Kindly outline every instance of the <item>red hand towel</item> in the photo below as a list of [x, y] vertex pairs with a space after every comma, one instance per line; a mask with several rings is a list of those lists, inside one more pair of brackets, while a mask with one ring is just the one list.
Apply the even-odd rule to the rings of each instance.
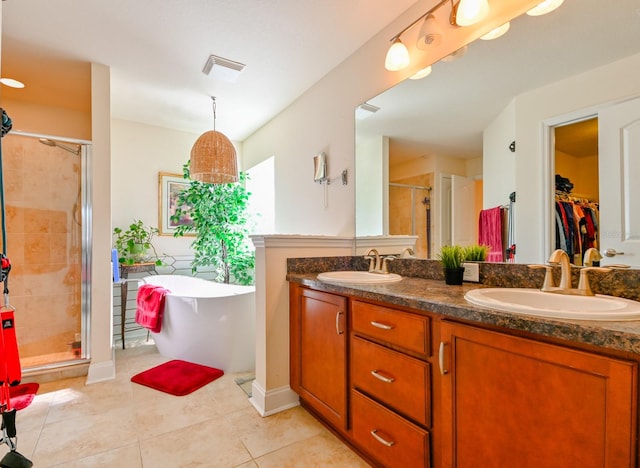
[[479, 224], [479, 245], [488, 245], [490, 249], [487, 256], [487, 262], [503, 262], [502, 241], [502, 207], [496, 207], [489, 209], [480, 211]]
[[161, 328], [165, 297], [170, 291], [162, 287], [149, 284], [144, 284], [138, 288], [137, 299], [137, 306], [135, 319], [137, 323], [155, 333], [160, 332]]

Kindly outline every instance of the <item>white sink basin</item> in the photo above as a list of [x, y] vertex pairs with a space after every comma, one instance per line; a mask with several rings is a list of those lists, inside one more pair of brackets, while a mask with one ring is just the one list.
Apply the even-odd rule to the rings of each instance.
[[387, 274], [373, 273], [366, 271], [333, 271], [318, 274], [318, 280], [326, 282], [335, 283], [368, 284], [390, 283], [399, 281], [403, 278], [400, 275], [392, 273]]
[[640, 302], [611, 296], [601, 295], [591, 296], [565, 295], [540, 291], [536, 289], [516, 288], [487, 288], [468, 291], [465, 295], [465, 299], [473, 304], [510, 312], [549, 317], [588, 320], [635, 320], [640, 319]]

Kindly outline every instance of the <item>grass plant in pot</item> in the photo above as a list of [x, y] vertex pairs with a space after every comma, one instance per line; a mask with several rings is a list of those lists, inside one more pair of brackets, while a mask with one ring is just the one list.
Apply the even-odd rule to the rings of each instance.
[[162, 265], [162, 261], [157, 258], [157, 254], [151, 241], [154, 236], [158, 234], [159, 230], [151, 226], [145, 226], [142, 220], [135, 220], [125, 229], [115, 227], [113, 233], [115, 237], [114, 245], [118, 252], [119, 259], [119, 264], [130, 265], [153, 261], [157, 266]]
[[[181, 236], [187, 233], [195, 233], [196, 237], [191, 246], [195, 253], [191, 271], [196, 272], [199, 267], [214, 267], [216, 282], [250, 285], [254, 283], [255, 254], [250, 247], [249, 231], [250, 221], [248, 206], [249, 194], [245, 187], [246, 173], [240, 172], [238, 183], [209, 184], [191, 180], [188, 188], [180, 193], [177, 200], [177, 209], [171, 219], [176, 220], [187, 214], [194, 223], [177, 226], [174, 236]], [[190, 166], [189, 162], [183, 166], [184, 179], [189, 179]]]
[[465, 260], [465, 250], [462, 246], [456, 245], [446, 245], [441, 247], [438, 258], [443, 267], [445, 278], [445, 283], [451, 285], [461, 285], [463, 282], [464, 268], [462, 265]]
[[477, 262], [486, 261], [489, 249], [489, 246], [483, 245], [479, 245], [471, 245], [464, 247], [465, 261], [472, 262]]

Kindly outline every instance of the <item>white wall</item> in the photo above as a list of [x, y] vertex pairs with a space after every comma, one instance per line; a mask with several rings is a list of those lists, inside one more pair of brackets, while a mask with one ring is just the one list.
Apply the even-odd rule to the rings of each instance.
[[516, 207], [517, 213], [515, 225], [516, 231], [517, 259], [519, 263], [540, 263], [546, 260], [545, 233], [543, 229], [545, 222], [545, 186], [549, 186], [550, 178], [543, 155], [542, 138], [543, 121], [583, 110], [587, 112], [589, 108], [634, 96], [640, 96], [640, 81], [638, 77], [640, 70], [640, 54], [633, 56], [533, 91], [521, 95], [516, 98], [516, 180], [517, 194]]
[[360, 140], [356, 142], [355, 170], [352, 183], [357, 179], [362, 182], [355, 186], [357, 199], [362, 201], [357, 207], [356, 216], [358, 220], [356, 224], [358, 230], [356, 236], [367, 236], [388, 234], [388, 218], [385, 214], [388, 208], [388, 175], [389, 141], [388, 137], [379, 136]]
[[515, 140], [516, 128], [516, 115], [515, 100], [511, 100], [505, 108], [490, 124], [483, 133], [483, 208], [487, 209], [509, 203], [509, 195], [516, 190], [516, 153], [509, 151], [509, 144]]
[[112, 335], [112, 285], [110, 221], [111, 200], [109, 196], [110, 186], [109, 156], [110, 152], [110, 69], [104, 65], [92, 64], [91, 71], [92, 104], [91, 125], [92, 142], [90, 163], [91, 171], [91, 203], [93, 216], [91, 218], [92, 242], [91, 246], [92, 254], [90, 277], [91, 313], [89, 330], [91, 359], [87, 379], [88, 384], [115, 378], [115, 364]]
[[[476, 38], [535, 5], [535, 0], [512, 0], [492, 3], [491, 17], [481, 24], [469, 27], [447, 29], [447, 40], [434, 50], [420, 51], [415, 48], [415, 40], [411, 40], [413, 30], [408, 34], [405, 42], [412, 57], [412, 65], [401, 72], [390, 72], [384, 69], [384, 61], [390, 38], [416, 19], [430, 7], [430, 2], [419, 2], [366, 43], [350, 57], [329, 73], [292, 104], [244, 142], [243, 151], [246, 165], [250, 167], [273, 154], [276, 158], [276, 233], [292, 233], [353, 236], [355, 232], [355, 192], [353, 180], [346, 187], [338, 183], [330, 186], [328, 208], [323, 207], [323, 188], [312, 180], [312, 156], [323, 150], [329, 157], [330, 177], [337, 177], [345, 168], [353, 175], [355, 133], [354, 110], [357, 105], [378, 94], [424, 67], [455, 51], [462, 45]], [[448, 15], [449, 8], [441, 8], [436, 16]]]
[[[182, 167], [189, 159], [191, 147], [199, 135], [118, 119], [111, 119], [111, 136], [112, 158], [111, 165], [112, 221], [113, 227], [126, 227], [135, 219], [140, 219], [147, 225], [159, 227], [159, 219], [158, 175], [160, 171], [182, 175]], [[180, 255], [192, 253], [189, 246], [193, 239], [188, 237], [176, 238], [169, 236], [159, 236], [152, 240], [158, 254]]]

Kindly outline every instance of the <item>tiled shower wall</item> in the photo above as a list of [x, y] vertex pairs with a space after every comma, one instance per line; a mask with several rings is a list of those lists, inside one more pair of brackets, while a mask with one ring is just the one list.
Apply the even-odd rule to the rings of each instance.
[[12, 263], [9, 279], [10, 304], [15, 308], [16, 328], [22, 367], [75, 358], [72, 346], [81, 331], [81, 257], [82, 245], [80, 184], [81, 180], [81, 157], [59, 148], [43, 145], [35, 138], [8, 133], [2, 140], [2, 151], [6, 212], [7, 254]]
[[[391, 235], [400, 234], [411, 234], [412, 222], [412, 217], [414, 217], [415, 234], [419, 237], [416, 241], [416, 255], [423, 258], [427, 258], [427, 205], [423, 202], [426, 196], [432, 198], [434, 192], [429, 192], [425, 190], [414, 190], [414, 198], [412, 206], [411, 195], [412, 189], [403, 187], [389, 186], [389, 232]], [[413, 177], [395, 181], [402, 184], [413, 185], [425, 187], [433, 187], [433, 173], [423, 174]], [[431, 222], [432, 234], [434, 231], [433, 216], [431, 216]]]

